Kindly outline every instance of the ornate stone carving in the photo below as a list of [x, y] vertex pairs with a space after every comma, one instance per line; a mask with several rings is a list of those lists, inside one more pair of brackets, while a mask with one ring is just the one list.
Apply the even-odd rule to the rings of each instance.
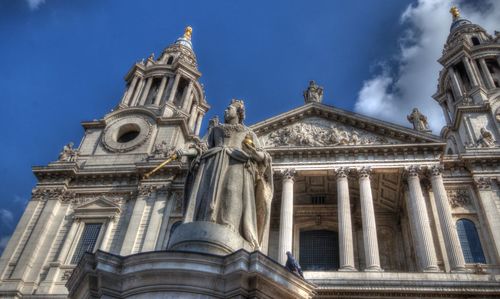
[[338, 124], [335, 124], [324, 119], [316, 117], [312, 117], [302, 122], [294, 124], [270, 133], [267, 137], [266, 146], [322, 146], [345, 145], [359, 145], [380, 144], [397, 143], [393, 141], [389, 142], [387, 138], [383, 136], [378, 136], [368, 132], [358, 130]]
[[152, 185], [142, 185], [138, 186], [138, 195], [141, 196], [145, 197], [152, 196], [150, 195], [154, 192], [164, 192], [167, 186], [168, 185], [156, 185], [150, 184]]
[[480, 189], [484, 189], [483, 190], [487, 189], [491, 189], [491, 179], [488, 177], [480, 177], [475, 179], [476, 186]]
[[62, 275], [61, 280], [63, 281], [67, 281], [73, 272], [73, 270], [65, 270]]
[[452, 208], [463, 207], [469, 205], [470, 203], [469, 191], [464, 188], [460, 188], [462, 189], [455, 189], [447, 190], [447, 195], [450, 205]]
[[49, 199], [61, 199], [61, 197], [64, 192], [65, 191], [61, 188], [36, 188], [32, 190], [32, 200], [45, 201]]
[[358, 170], [358, 176], [361, 178], [369, 178], [372, 171], [370, 167], [363, 167], [359, 169]]
[[78, 151], [73, 148], [73, 142], [69, 142], [68, 144], [64, 146], [62, 151], [60, 153], [58, 159], [59, 161], [68, 162], [75, 162], [78, 155]]
[[315, 83], [315, 81], [311, 80], [308, 87], [303, 93], [304, 99], [306, 103], [315, 102], [322, 103], [323, 93], [324, 88], [320, 86]]
[[406, 174], [406, 175], [411, 177], [414, 176], [418, 176], [421, 170], [420, 166], [416, 165], [412, 165], [405, 168]]
[[296, 173], [295, 169], [282, 169], [280, 173], [283, 179], [287, 179], [290, 180], [290, 179], [294, 180]]
[[408, 121], [412, 124], [414, 129], [418, 131], [429, 131], [429, 126], [427, 121], [427, 117], [420, 112], [417, 108], [413, 108], [412, 112], [411, 114], [407, 116]]
[[348, 176], [350, 171], [350, 169], [346, 167], [339, 167], [341, 168], [336, 168], [334, 169], [336, 177], [339, 178], [344, 178]]
[[441, 165], [434, 165], [429, 168], [429, 172], [431, 176], [438, 176], [442, 174], [443, 168]]
[[162, 141], [161, 143], [156, 144], [152, 154], [153, 159], [154, 158], [165, 158], [170, 156], [174, 153], [175, 149], [175, 147], [173, 146], [168, 146], [167, 142], [166, 141]]
[[495, 145], [495, 141], [491, 132], [484, 127], [483, 126], [480, 130], [481, 137], [478, 140], [477, 144], [481, 147], [494, 147]]

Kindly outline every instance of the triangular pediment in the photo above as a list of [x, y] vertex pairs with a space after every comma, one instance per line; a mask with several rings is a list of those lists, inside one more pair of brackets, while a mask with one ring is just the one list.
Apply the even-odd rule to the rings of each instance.
[[82, 204], [75, 208], [75, 210], [80, 209], [96, 209], [119, 208], [119, 206], [115, 203], [114, 202], [107, 199], [103, 196], [104, 197], [99, 197], [97, 198]]
[[334, 146], [388, 146], [392, 145], [442, 143], [444, 142], [440, 137], [362, 115], [319, 103], [310, 103], [300, 107], [281, 114], [251, 126], [265, 147], [304, 147], [311, 146], [315, 147]]

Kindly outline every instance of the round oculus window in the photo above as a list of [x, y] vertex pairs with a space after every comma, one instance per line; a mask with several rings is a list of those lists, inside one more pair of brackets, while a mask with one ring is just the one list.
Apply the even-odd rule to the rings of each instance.
[[144, 117], [138, 116], [128, 116], [111, 121], [106, 127], [104, 131], [104, 135], [102, 141], [103, 145], [108, 151], [115, 152], [124, 152], [131, 151], [139, 147], [150, 137], [152, 130], [152, 125], [149, 120]]

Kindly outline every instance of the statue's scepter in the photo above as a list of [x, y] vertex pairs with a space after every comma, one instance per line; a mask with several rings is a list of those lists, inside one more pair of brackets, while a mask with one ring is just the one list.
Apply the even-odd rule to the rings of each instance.
[[169, 163], [172, 161], [176, 160], [178, 159], [178, 155], [175, 153], [174, 153], [167, 159], [160, 164], [152, 170], [144, 175], [143, 178], [143, 179], [147, 179], [152, 175]]

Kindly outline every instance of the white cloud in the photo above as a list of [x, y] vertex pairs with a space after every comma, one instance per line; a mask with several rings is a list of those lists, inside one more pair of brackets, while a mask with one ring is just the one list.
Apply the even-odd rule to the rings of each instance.
[[26, 0], [29, 6], [30, 10], [35, 10], [39, 8], [39, 6], [45, 3], [45, 0]]
[[[410, 5], [401, 16], [401, 24], [409, 27], [399, 39], [400, 45], [400, 51], [391, 70], [384, 69], [365, 82], [359, 93], [355, 108], [356, 112], [393, 122], [409, 126], [406, 116], [413, 107], [418, 107], [420, 111], [427, 115], [431, 129], [437, 134], [445, 123], [441, 109], [431, 96], [436, 92], [438, 75], [441, 68], [437, 60], [441, 55], [443, 46], [449, 33], [451, 22], [451, 16], [448, 12], [453, 2], [442, 0], [419, 0], [416, 4]], [[500, 1], [485, 0], [482, 4], [489, 8], [480, 11], [476, 8], [466, 4], [459, 4], [463, 17], [485, 28], [489, 33], [500, 29]]]
[[0, 222], [4, 225], [8, 227], [12, 227], [14, 219], [14, 216], [12, 212], [8, 210], [4, 209], [0, 209]]
[[5, 236], [0, 238], [0, 255], [2, 254], [11, 236], [9, 235], [10, 236]]

